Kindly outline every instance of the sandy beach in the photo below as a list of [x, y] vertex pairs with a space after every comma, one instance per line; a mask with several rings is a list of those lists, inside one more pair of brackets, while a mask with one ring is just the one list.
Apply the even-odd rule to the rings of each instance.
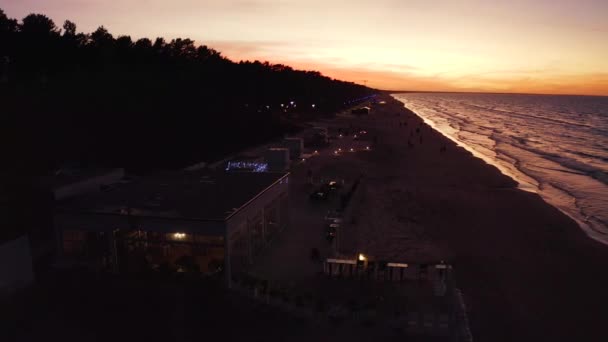
[[386, 96], [386, 105], [376, 106], [371, 117], [351, 120], [353, 124], [366, 127], [380, 138], [375, 152], [352, 161], [366, 177], [361, 194], [354, 205], [358, 207], [356, 218], [349, 228], [351, 234], [345, 238], [342, 253], [363, 253], [390, 260], [447, 260], [455, 265], [458, 284], [463, 291], [469, 308], [473, 334], [478, 341], [606, 341], [608, 334], [604, 327], [608, 305], [608, 248], [588, 238], [571, 219], [543, 201], [538, 195], [517, 189], [515, 182], [429, 127], [399, 102]]

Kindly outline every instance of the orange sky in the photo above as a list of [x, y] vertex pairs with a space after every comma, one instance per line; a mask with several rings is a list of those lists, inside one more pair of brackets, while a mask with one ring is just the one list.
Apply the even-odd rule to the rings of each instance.
[[60, 25], [66, 18], [76, 22], [80, 30], [88, 32], [103, 24], [115, 35], [128, 34], [134, 38], [163, 36], [167, 38], [188, 37], [217, 49], [233, 60], [256, 59], [285, 64], [304, 69], [316, 69], [329, 76], [352, 81], [383, 89], [404, 90], [520, 92], [608, 95], [608, 1], [604, 0], [516, 0], [502, 1], [480, 0], [172, 0], [8, 0], [8, 4], [0, 5], [10, 17], [21, 18], [31, 12], [45, 13]]

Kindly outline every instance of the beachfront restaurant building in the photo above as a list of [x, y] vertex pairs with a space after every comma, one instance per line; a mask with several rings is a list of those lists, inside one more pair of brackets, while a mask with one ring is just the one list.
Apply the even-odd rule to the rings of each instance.
[[226, 282], [229, 287], [232, 275], [245, 270], [264, 246], [288, 225], [288, 173], [216, 172], [191, 171], [166, 173], [115, 184], [102, 191], [58, 202], [54, 221], [62, 263], [70, 265], [77, 265], [115, 272], [134, 272], [153, 269], [210, 273], [223, 270]]

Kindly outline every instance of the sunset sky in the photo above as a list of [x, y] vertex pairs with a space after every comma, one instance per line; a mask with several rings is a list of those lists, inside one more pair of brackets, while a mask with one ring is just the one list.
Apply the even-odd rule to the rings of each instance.
[[233, 60], [257, 59], [274, 63], [284, 63], [297, 68], [318, 70], [331, 77], [362, 83], [378, 88], [396, 90], [471, 91], [590, 94], [608, 95], [608, 0], [513, 0], [507, 1], [471, 0], [154, 0], [0, 0], [0, 6], [8, 16], [20, 19], [31, 12], [49, 15], [60, 27], [66, 18], [77, 23], [79, 31], [90, 32], [102, 24], [114, 35], [129, 35], [134, 38], [162, 36], [166, 38], [187, 37], [214, 48]]

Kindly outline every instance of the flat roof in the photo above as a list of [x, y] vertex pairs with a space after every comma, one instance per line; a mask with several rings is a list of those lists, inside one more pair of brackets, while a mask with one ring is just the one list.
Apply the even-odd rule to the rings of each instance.
[[121, 172], [124, 170], [120, 168], [64, 168], [56, 171], [54, 177], [53, 181], [56, 188], [77, 183], [81, 181], [107, 175], [116, 172]]
[[220, 172], [196, 171], [182, 171], [180, 172], [168, 172], [140, 178], [127, 183], [116, 184], [108, 190], [61, 201], [57, 206], [58, 211], [97, 214], [125, 214], [129, 208], [132, 216], [206, 220], [225, 220], [237, 210], [275, 184], [287, 177], [288, 173]]

